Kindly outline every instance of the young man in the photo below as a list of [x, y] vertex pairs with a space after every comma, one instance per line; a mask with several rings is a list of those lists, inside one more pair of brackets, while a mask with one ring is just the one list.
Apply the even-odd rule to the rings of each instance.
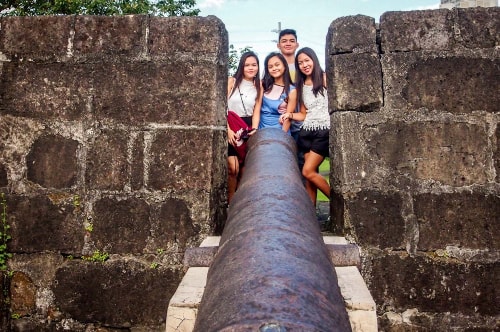
[[293, 82], [295, 81], [295, 75], [296, 71], [295, 64], [295, 54], [300, 44], [297, 41], [297, 35], [295, 30], [291, 29], [285, 29], [280, 31], [279, 35], [279, 39], [277, 45], [277, 47], [284, 56], [288, 64], [289, 69], [291, 77]]

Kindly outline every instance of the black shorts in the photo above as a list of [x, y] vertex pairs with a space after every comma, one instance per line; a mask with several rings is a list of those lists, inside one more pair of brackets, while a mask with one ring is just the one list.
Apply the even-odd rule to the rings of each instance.
[[232, 156], [236, 156], [238, 155], [236, 150], [233, 145], [232, 145], [228, 143], [228, 157]]
[[325, 157], [329, 157], [329, 129], [319, 130], [305, 130], [301, 129], [299, 133], [298, 141], [297, 143], [299, 151], [306, 153], [312, 151]]

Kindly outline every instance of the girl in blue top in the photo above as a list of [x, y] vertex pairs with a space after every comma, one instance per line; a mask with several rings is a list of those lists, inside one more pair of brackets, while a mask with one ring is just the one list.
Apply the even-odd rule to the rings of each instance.
[[287, 63], [283, 55], [277, 52], [272, 52], [265, 58], [264, 65], [264, 75], [262, 79], [263, 92], [262, 105], [260, 112], [260, 116], [259, 129], [271, 127], [283, 129], [288, 134], [291, 122], [287, 120], [280, 124], [280, 115], [285, 113], [294, 111], [297, 104], [297, 95], [295, 89], [292, 83]]

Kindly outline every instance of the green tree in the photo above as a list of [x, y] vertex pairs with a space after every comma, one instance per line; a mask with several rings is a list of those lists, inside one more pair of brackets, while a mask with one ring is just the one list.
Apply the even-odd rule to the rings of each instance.
[[230, 44], [229, 47], [228, 68], [229, 76], [230, 76], [234, 75], [237, 69], [241, 55], [246, 52], [251, 51], [253, 51], [251, 47], [247, 46], [243, 48], [239, 49], [239, 52], [235, 49], [233, 44]]
[[193, 8], [196, 4], [196, 0], [161, 0], [157, 1], [151, 0], [2, 0], [0, 3], [0, 16], [27, 16], [50, 15], [69, 15], [73, 14], [88, 15], [116, 15], [139, 14], [149, 14], [159, 16], [197, 16], [201, 10]]

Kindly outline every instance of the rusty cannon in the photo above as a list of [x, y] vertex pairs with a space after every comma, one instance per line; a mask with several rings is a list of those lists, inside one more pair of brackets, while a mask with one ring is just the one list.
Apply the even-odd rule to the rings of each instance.
[[263, 331], [268, 332], [281, 331], [351, 331], [348, 315], [338, 286], [335, 270], [323, 241], [313, 205], [304, 188], [297, 164], [295, 143], [292, 138], [279, 129], [264, 129], [259, 131], [250, 139], [244, 175], [229, 208], [227, 221], [220, 241], [219, 248], [209, 269], [205, 291], [200, 304], [194, 328], [197, 332], [222, 331]]

